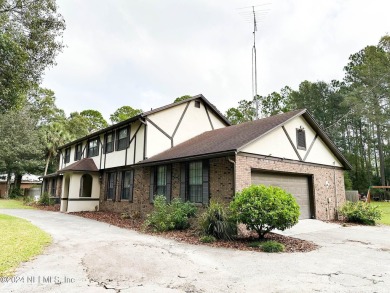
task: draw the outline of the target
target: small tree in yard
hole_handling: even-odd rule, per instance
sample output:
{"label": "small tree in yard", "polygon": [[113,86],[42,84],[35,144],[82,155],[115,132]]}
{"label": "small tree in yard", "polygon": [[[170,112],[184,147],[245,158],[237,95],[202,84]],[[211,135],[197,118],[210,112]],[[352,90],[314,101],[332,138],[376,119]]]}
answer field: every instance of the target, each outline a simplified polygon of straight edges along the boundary
{"label": "small tree in yard", "polygon": [[246,225],[247,229],[256,231],[258,234],[260,239],[264,238],[265,234],[275,229],[284,230],[293,226],[298,223],[299,213],[299,207],[294,197],[282,189],[278,187],[271,186],[267,187],[263,185],[252,186],[245,188],[235,196],[231,204],[231,208],[235,214],[238,221]]}

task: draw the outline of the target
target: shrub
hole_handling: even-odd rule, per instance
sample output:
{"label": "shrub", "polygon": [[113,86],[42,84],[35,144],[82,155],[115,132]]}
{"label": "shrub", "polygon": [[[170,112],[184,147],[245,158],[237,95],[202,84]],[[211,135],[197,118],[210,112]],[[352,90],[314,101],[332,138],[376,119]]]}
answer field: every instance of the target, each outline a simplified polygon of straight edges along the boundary
{"label": "shrub", "polygon": [[205,235],[201,237],[200,238],[199,240],[203,243],[212,243],[216,241],[216,238],[213,236],[209,235]]}
{"label": "shrub", "polygon": [[26,205],[31,205],[34,201],[34,197],[32,196],[27,196],[23,197],[23,204]]}
{"label": "shrub", "polygon": [[16,199],[23,196],[23,190],[21,189],[16,188],[12,188],[10,191],[9,196],[10,199]]}
{"label": "shrub", "polygon": [[48,192],[44,192],[40,197],[38,203],[41,205],[46,206],[50,205],[50,197]]}
{"label": "shrub", "polygon": [[253,247],[257,248],[261,246],[262,242],[258,241],[253,241],[251,242],[250,242],[246,245],[249,247]]}
{"label": "shrub", "polygon": [[283,244],[276,241],[274,241],[270,240],[272,241],[267,241],[262,244],[261,245],[261,249],[265,252],[271,252],[269,253],[278,252],[282,252],[285,250],[285,246]]}
{"label": "shrub", "polygon": [[278,187],[271,186],[267,187],[263,185],[252,186],[245,188],[235,196],[230,206],[236,217],[236,219],[246,225],[247,229],[256,231],[260,238],[264,238],[264,235],[274,229],[284,230],[298,223],[299,213],[299,207],[294,197],[282,189]]}
{"label": "shrub", "polygon": [[218,239],[227,239],[232,240],[237,234],[237,225],[235,220],[232,215],[232,213],[229,208],[226,207],[221,204],[211,200],[209,207],[202,214],[199,219],[198,224],[202,233],[206,235],[211,235]]}
{"label": "shrub", "polygon": [[360,202],[346,202],[339,210],[340,214],[345,218],[347,222],[352,222],[364,224],[369,225],[375,225],[375,220],[380,220],[382,215],[380,211],[377,206],[370,205],[369,203],[358,201]]}
{"label": "shrub", "polygon": [[175,199],[169,204],[164,196],[156,196],[154,203],[154,209],[151,214],[148,215],[145,221],[145,225],[151,228],[156,231],[180,230],[185,229],[189,227],[189,217],[195,216],[196,209],[195,205],[188,202],[184,203],[179,199]]}

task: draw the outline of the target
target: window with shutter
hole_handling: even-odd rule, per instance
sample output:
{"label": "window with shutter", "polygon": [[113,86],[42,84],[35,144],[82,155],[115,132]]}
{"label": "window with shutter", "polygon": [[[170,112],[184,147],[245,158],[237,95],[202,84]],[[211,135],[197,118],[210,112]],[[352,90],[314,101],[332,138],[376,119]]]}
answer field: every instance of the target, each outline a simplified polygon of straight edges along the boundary
{"label": "window with shutter", "polygon": [[306,143],[305,130],[302,128],[298,128],[300,129],[296,129],[297,145],[297,149],[304,150],[306,150]]}

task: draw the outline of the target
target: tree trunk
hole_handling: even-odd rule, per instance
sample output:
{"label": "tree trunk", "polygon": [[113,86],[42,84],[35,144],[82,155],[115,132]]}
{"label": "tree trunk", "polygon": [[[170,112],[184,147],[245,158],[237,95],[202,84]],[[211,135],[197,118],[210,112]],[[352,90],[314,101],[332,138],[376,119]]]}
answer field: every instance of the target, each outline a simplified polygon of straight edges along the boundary
{"label": "tree trunk", "polygon": [[379,125],[377,123],[376,128],[377,126],[377,131],[378,149],[379,153],[380,169],[381,185],[384,186],[386,185],[385,170],[385,166],[383,150],[382,139],[381,129]]}
{"label": "tree trunk", "polygon": [[47,174],[48,167],[51,157],[51,151],[50,153],[49,151],[48,156],[46,160],[46,163],[44,172],[44,176],[48,175]]}
{"label": "tree trunk", "polygon": [[6,185],[5,196],[3,197],[8,198],[10,189],[11,181],[11,174],[9,171],[7,174],[7,178]]}

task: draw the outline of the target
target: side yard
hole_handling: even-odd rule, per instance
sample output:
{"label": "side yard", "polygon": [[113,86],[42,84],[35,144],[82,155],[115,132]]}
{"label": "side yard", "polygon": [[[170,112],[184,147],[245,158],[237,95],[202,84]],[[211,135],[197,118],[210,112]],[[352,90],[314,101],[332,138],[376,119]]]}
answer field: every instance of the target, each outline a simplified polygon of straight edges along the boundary
{"label": "side yard", "polygon": [[372,202],[371,204],[375,206],[378,206],[382,213],[382,217],[378,222],[379,224],[390,225],[390,202]]}
{"label": "side yard", "polygon": [[29,260],[43,251],[44,247],[51,243],[51,236],[37,227],[31,224],[29,221],[8,215],[0,214],[0,235],[2,235],[0,239],[0,276],[10,276],[13,274],[13,270],[21,263]]}

